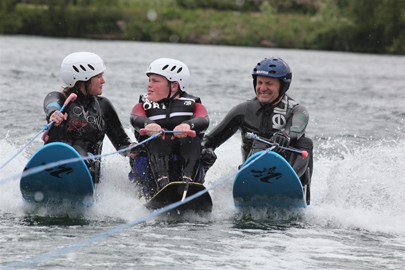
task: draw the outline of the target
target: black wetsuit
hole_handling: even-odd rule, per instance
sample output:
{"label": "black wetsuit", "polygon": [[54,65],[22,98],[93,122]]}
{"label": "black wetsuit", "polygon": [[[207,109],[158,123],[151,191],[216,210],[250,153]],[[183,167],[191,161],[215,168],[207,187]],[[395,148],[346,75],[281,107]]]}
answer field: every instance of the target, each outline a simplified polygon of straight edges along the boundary
{"label": "black wetsuit", "polygon": [[246,136],[249,131],[264,138],[270,139],[275,132],[283,130],[290,136],[291,141],[290,145],[296,148],[309,151],[310,157],[305,160],[298,155],[288,151],[284,152],[284,156],[294,168],[300,177],[305,173],[307,166],[309,166],[312,174],[312,154],[313,144],[311,140],[305,136],[305,130],[309,120],[309,114],[305,108],[286,95],[285,95],[277,105],[267,104],[261,104],[256,98],[242,103],[232,108],[222,121],[208,134],[204,138],[203,143],[204,147],[215,149],[227,140],[239,130],[241,131],[242,139],[242,154],[244,162],[251,154],[264,149],[269,146],[251,139]]}
{"label": "black wetsuit", "polygon": [[[106,134],[114,146],[118,150],[130,146],[130,139],[124,130],[116,112],[112,104],[107,98],[98,96],[86,96],[77,90],[77,99],[69,103],[63,111],[68,114],[67,120],[62,122],[59,126],[54,126],[48,131],[49,138],[45,143],[56,142],[63,142],[69,144],[78,151],[81,156],[87,156],[89,152],[93,155],[97,155],[101,154],[104,137]],[[56,110],[60,110],[66,98],[61,92],[51,92],[46,97],[44,101],[44,109],[48,122],[52,113]],[[100,158],[86,161],[87,164],[93,177],[93,182],[98,183],[100,172]]]}
{"label": "black wetsuit", "polygon": [[[188,137],[172,139],[172,135],[168,133],[165,137],[155,139],[148,142],[146,150],[151,165],[152,173],[151,178],[157,178],[165,174],[171,181],[180,180],[175,178],[180,178],[185,175],[189,176],[195,181],[202,182],[204,177],[200,175],[199,167],[201,147],[201,140],[209,124],[209,119],[205,108],[201,103],[200,98],[190,95],[180,90],[178,98],[164,99],[158,102],[152,102],[148,100],[146,94],[140,96],[139,103],[134,106],[131,114],[130,121],[135,130],[135,136],[140,142],[149,137],[139,135],[139,130],[151,123],[158,123],[163,129],[172,130],[178,125],[182,123],[189,124],[192,130],[196,131],[197,135],[195,138]],[[145,160],[138,167],[136,162],[142,162],[135,160],[132,178],[130,172],[130,180],[137,182],[142,182],[144,190],[142,195],[147,197],[151,196],[156,189],[154,186],[154,180],[142,178],[148,172],[145,172]],[[171,158],[175,158],[181,164],[180,168],[173,169],[174,164],[170,163]],[[180,174],[177,174],[176,170],[180,170]]]}

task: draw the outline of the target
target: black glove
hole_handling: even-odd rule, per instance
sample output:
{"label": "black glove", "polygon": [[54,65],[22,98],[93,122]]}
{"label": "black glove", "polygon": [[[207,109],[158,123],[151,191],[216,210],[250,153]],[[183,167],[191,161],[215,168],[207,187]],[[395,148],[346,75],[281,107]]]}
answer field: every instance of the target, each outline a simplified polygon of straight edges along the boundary
{"label": "black glove", "polygon": [[271,140],[273,143],[277,144],[275,149],[273,150],[276,152],[280,153],[284,153],[285,149],[279,147],[277,146],[288,147],[290,144],[290,137],[286,133],[282,131],[277,131],[279,132],[275,132],[272,137]]}
{"label": "black glove", "polygon": [[205,172],[214,164],[217,158],[217,157],[213,149],[211,148],[203,148],[201,152],[201,162],[204,168]]}

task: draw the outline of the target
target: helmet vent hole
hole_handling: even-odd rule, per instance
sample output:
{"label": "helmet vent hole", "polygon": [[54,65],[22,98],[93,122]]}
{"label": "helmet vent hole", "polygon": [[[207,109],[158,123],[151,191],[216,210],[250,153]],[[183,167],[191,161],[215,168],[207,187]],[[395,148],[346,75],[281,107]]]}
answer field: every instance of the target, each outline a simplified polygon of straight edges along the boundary
{"label": "helmet vent hole", "polygon": [[182,71],[182,67],[180,67],[177,72],[178,73],[180,73]]}
{"label": "helmet vent hole", "polygon": [[267,73],[271,74],[275,74],[278,73],[274,70],[272,70]]}
{"label": "helmet vent hole", "polygon": [[79,73],[79,69],[75,66],[72,66],[74,70],[78,73]]}
{"label": "helmet vent hole", "polygon": [[95,69],[92,65],[88,64],[87,66],[92,70],[94,71]]}
{"label": "helmet vent hole", "polygon": [[274,64],[269,65],[270,68],[275,68],[277,66]]}
{"label": "helmet vent hole", "polygon": [[80,68],[84,71],[86,71],[85,67],[81,65],[80,64]]}
{"label": "helmet vent hole", "polygon": [[166,65],[161,69],[164,70],[168,68],[168,65]]}
{"label": "helmet vent hole", "polygon": [[172,71],[176,69],[176,66],[173,66],[170,71]]}

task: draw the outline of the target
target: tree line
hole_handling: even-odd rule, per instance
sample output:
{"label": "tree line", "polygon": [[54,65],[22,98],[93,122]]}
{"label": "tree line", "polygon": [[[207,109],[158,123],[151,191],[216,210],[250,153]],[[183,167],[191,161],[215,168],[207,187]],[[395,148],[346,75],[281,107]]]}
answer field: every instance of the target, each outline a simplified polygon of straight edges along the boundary
{"label": "tree line", "polygon": [[384,54],[405,54],[405,0],[231,0],[115,0],[2,0],[0,4],[0,34],[15,34],[104,39],[114,39],[144,41],[231,45],[345,51]]}

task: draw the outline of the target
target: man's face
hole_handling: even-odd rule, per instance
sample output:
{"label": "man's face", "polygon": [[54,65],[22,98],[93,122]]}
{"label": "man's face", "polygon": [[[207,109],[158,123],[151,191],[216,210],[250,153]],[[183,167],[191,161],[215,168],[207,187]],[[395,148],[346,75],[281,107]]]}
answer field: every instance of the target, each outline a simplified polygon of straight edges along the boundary
{"label": "man's face", "polygon": [[269,77],[261,76],[257,76],[256,81],[256,95],[259,102],[264,103],[271,103],[275,101],[279,96],[280,90],[280,83],[279,79]]}

